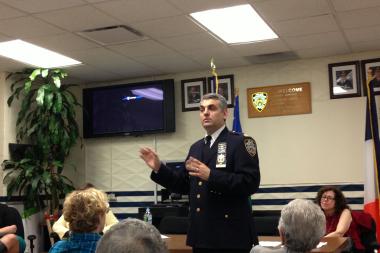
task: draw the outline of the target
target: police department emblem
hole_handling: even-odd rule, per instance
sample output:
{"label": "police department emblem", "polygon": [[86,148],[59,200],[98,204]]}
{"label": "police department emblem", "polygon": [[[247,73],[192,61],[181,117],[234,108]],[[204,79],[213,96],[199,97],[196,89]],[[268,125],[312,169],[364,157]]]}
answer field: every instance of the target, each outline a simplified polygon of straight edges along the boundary
{"label": "police department emblem", "polygon": [[254,139],[250,137],[245,137],[244,140],[245,147],[248,153],[253,157],[256,155],[257,151],[256,143]]}
{"label": "police department emblem", "polygon": [[252,101],[251,99],[254,108],[259,112],[262,112],[266,106],[267,104],[268,98],[268,94],[265,92],[257,92],[252,94]]}

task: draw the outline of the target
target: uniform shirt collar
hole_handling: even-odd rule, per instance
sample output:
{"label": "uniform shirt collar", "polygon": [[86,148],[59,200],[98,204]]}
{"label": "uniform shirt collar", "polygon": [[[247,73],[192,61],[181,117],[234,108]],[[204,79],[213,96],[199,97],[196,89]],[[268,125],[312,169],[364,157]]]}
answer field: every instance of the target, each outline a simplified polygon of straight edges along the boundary
{"label": "uniform shirt collar", "polygon": [[[212,134],[211,133],[211,137],[210,148],[211,148],[215,141],[218,137],[222,131],[223,131],[226,126],[224,124],[222,127],[217,130]],[[207,134],[206,132],[204,140],[206,144],[206,138]]]}

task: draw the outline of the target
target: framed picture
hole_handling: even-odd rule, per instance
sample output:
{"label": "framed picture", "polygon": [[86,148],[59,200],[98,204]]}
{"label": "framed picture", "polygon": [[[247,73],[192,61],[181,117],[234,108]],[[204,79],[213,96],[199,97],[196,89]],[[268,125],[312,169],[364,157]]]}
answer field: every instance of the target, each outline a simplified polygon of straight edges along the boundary
{"label": "framed picture", "polygon": [[332,99],[353,97],[357,97],[361,95],[361,89],[359,73],[359,61],[353,61],[351,62],[345,62],[329,64],[328,66],[329,72],[330,97]]}
{"label": "framed picture", "polygon": [[234,76],[232,75],[225,75],[223,76],[219,76],[218,79],[219,84],[218,87],[218,92],[216,92],[215,77],[209,77],[208,80],[208,92],[213,93],[217,93],[225,97],[227,101],[228,107],[234,107]]}
{"label": "framed picture", "polygon": [[379,95],[380,93],[380,58],[375,58],[377,59],[370,59],[361,61],[361,68],[362,72],[363,86],[364,93],[366,96],[367,92],[367,91],[366,87],[367,83],[371,83],[373,86],[375,95]]}
{"label": "framed picture", "polygon": [[206,92],[206,78],[204,77],[205,78],[200,78],[184,80],[181,80],[182,103],[182,111],[190,111],[199,110],[200,102],[200,101],[202,97]]}

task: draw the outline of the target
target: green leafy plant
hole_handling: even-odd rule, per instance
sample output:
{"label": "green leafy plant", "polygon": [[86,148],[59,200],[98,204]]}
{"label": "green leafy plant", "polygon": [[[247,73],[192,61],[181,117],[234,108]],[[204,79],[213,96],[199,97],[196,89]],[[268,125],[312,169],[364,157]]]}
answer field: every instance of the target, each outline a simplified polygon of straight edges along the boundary
{"label": "green leafy plant", "polygon": [[58,208],[60,199],[67,193],[73,190],[73,183],[62,174],[65,160],[71,149],[76,143],[79,137],[79,129],[76,119],[75,107],[80,106],[75,96],[69,89],[72,85],[62,85],[61,80],[66,77],[67,73],[60,69],[28,69],[22,72],[11,73],[7,78],[13,78],[14,82],[11,85],[11,94],[7,102],[10,107],[15,99],[21,99],[21,107],[18,113],[16,125],[17,141],[19,143],[24,141],[33,144],[32,147],[20,161],[5,160],[2,165],[4,170],[8,172],[4,178],[4,182],[7,186],[7,193],[9,197],[18,191],[18,195],[24,195],[25,214],[27,215],[45,208],[47,199],[52,211]]}

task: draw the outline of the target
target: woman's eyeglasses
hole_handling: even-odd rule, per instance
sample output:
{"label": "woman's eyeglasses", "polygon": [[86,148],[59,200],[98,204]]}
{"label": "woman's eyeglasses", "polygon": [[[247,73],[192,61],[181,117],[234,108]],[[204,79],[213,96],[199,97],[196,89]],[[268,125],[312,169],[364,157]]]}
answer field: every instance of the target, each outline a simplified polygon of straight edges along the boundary
{"label": "woman's eyeglasses", "polygon": [[326,200],[330,201],[331,200],[335,200],[335,198],[331,196],[322,196],[321,198],[322,200]]}

